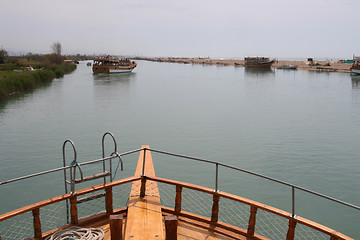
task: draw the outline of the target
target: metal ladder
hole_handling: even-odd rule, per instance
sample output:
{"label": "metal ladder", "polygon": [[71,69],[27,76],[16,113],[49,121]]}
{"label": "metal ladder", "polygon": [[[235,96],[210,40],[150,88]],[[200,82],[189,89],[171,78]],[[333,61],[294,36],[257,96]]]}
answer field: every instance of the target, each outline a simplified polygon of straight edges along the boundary
{"label": "metal ladder", "polygon": [[[70,140],[66,140],[63,145],[63,164],[64,168],[68,166],[71,168],[64,169],[65,193],[71,193],[75,192],[75,188],[76,184],[77,184],[97,179],[103,178],[105,185],[107,182],[107,177],[109,177],[109,181],[112,182],[112,159],[118,157],[121,164],[121,171],[123,171],[123,163],[121,158],[117,150],[117,144],[114,136],[111,132],[106,132],[102,138],[102,159],[95,160],[87,163],[89,164],[92,163],[102,162],[102,172],[84,177],[81,165],[77,160],[77,154],[76,149],[74,143]],[[114,143],[114,151],[109,157],[105,158],[105,136],[110,135]],[[66,158],[65,150],[68,143],[72,146],[74,154],[74,160],[69,164],[67,163]],[[105,196],[105,191],[97,194],[91,195],[77,200],[77,204],[85,202]],[[76,170],[78,169],[80,174],[80,178],[76,178]],[[108,169],[107,171],[106,164],[107,159],[108,161]],[[70,184],[70,192],[68,187]]]}

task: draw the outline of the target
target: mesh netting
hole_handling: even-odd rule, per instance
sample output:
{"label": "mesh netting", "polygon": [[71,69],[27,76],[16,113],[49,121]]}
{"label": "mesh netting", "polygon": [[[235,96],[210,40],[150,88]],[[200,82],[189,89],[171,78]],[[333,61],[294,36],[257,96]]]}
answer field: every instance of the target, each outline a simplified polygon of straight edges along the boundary
{"label": "mesh netting", "polygon": [[0,223],[1,240],[17,240],[27,238],[31,238],[34,236],[33,223],[33,218],[32,213],[31,211],[11,218],[1,222]]}
{"label": "mesh netting", "polygon": [[183,188],[182,193],[182,211],[192,212],[193,213],[201,215],[207,217],[211,217],[213,199],[213,195],[202,192],[197,191],[191,189]]}
{"label": "mesh netting", "polygon": [[[106,207],[105,197],[101,197],[99,198],[94,199],[84,202],[80,203],[77,204],[78,216],[79,219],[83,218],[96,213],[103,212],[105,211]],[[97,194],[104,194],[104,190],[99,190],[101,191],[96,191],[91,193],[82,195],[82,196],[77,198],[78,202],[79,200],[84,198],[93,196]]]}
{"label": "mesh netting", "polygon": [[328,240],[329,238],[329,236],[328,235],[313,229],[306,226],[298,223],[296,226],[295,233],[295,239],[304,240],[308,239],[321,240]]}
{"label": "mesh netting", "polygon": [[159,182],[158,185],[159,190],[160,194],[161,205],[166,207],[173,208],[174,208],[175,202],[176,190],[176,186]]}
{"label": "mesh netting", "polygon": [[288,219],[279,216],[263,210],[259,209],[258,208],[256,219],[255,233],[273,239],[286,239],[286,236],[288,228]]}
{"label": "mesh netting", "polygon": [[53,229],[63,225],[67,224],[68,221],[67,216],[67,210],[66,201],[62,201],[44,207],[40,209],[40,216],[41,222],[42,232],[46,232]]}
{"label": "mesh netting", "polygon": [[113,187],[113,208],[114,210],[120,208],[126,207],[128,204],[128,202],[132,185],[132,182],[128,183],[120,185]]}
{"label": "mesh netting", "polygon": [[219,209],[219,221],[220,221],[245,229],[249,228],[248,227],[248,223],[250,215],[250,206],[239,202],[224,198],[220,198]]}

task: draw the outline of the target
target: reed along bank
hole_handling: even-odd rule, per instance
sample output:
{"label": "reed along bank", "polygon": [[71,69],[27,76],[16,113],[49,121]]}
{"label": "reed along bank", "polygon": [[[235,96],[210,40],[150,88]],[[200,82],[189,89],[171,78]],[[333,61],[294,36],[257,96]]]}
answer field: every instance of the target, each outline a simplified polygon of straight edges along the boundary
{"label": "reed along bank", "polygon": [[[50,65],[41,70],[37,71],[16,71],[10,70],[0,71],[0,101],[4,100],[15,93],[19,93],[25,91],[34,89],[42,84],[52,81],[54,78],[58,78],[75,70],[77,65],[68,63],[66,64],[54,65]],[[5,68],[7,66],[2,66]]]}

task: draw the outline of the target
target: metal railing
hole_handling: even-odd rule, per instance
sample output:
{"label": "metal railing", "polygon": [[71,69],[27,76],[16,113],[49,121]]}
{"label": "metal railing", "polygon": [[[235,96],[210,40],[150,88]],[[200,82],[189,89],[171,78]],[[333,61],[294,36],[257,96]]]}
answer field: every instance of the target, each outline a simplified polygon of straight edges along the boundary
{"label": "metal railing", "polygon": [[[360,207],[340,200],[334,198],[299,186],[292,184],[267,176],[250,171],[223,163],[218,162],[206,159],[199,158],[183,155],[167,152],[165,151],[147,148],[142,148],[129,151],[122,153],[117,153],[117,145],[114,136],[110,133],[104,134],[102,142],[103,146],[102,158],[81,163],[77,163],[77,165],[66,166],[25,176],[12,179],[0,182],[0,186],[3,185],[47,174],[60,171],[74,170],[77,166],[81,165],[82,166],[102,162],[104,167],[106,161],[111,161],[115,158],[119,158],[119,164],[121,160],[121,157],[133,154],[139,152],[144,151],[142,167],[142,173],[141,178],[146,179],[144,172],[146,162],[145,161],[147,152],[151,153],[155,153],[174,157],[213,165],[215,167],[214,172],[214,193],[219,193],[219,167],[223,167],[229,169],[248,174],[280,184],[291,188],[291,207],[292,209],[290,217],[292,218],[296,218],[295,211],[295,191],[298,190],[323,198],[340,204],[360,211]],[[104,148],[104,139],[106,135],[110,135],[114,142],[114,151],[109,157],[105,157]],[[64,150],[66,143],[70,143],[73,147],[74,153],[74,159],[76,162],[76,150],[71,140],[66,140],[63,146],[63,150]],[[63,151],[64,163],[65,161],[65,151]],[[66,182],[66,176],[65,179]]]}
{"label": "metal railing", "polygon": [[[352,208],[360,211],[360,207],[346,202],[311,190],[270,177],[250,171],[240,168],[222,163],[200,158],[177,154],[164,151],[160,150],[145,148],[141,148],[114,155],[106,157],[81,163],[81,166],[83,166],[95,163],[107,161],[116,158],[121,157],[142,151],[144,151],[144,156],[143,169],[145,165],[145,159],[146,151],[162,154],[195,161],[207,163],[215,165],[215,179],[214,190],[215,192],[219,191],[218,187],[219,183],[219,174],[218,170],[219,166],[245,173],[275,182],[284,185],[291,187],[292,191],[292,216],[295,216],[295,189],[300,190],[320,197]],[[57,168],[50,170],[44,171],[37,173],[24,176],[0,182],[0,185],[8,184],[14,182],[55,172],[59,171],[63,171],[69,169],[74,168],[74,166],[67,166],[63,167]],[[141,174],[144,175],[144,172]]]}
{"label": "metal railing", "polygon": [[215,179],[214,190],[215,192],[219,191],[218,187],[219,183],[218,177],[219,173],[218,168],[220,166],[249,174],[258,177],[265,179],[287,186],[291,187],[292,191],[292,217],[296,216],[295,213],[295,189],[300,190],[320,197],[352,208],[360,211],[360,207],[337,199],[302,187],[292,184],[267,176],[250,171],[222,163],[209,160],[200,158],[177,154],[159,150],[153,149],[149,149],[145,148],[140,150],[153,152],[157,153],[176,157],[195,161],[207,163],[215,165]]}

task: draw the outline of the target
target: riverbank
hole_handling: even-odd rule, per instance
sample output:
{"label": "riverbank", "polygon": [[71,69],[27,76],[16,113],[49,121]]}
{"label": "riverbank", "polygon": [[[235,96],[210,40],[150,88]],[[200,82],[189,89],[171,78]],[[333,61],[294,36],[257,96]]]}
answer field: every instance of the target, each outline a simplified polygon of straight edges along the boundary
{"label": "riverbank", "polygon": [[[330,61],[314,61],[313,64],[309,64],[309,62],[305,61],[288,61],[280,60],[275,62],[272,66],[272,68],[277,68],[284,65],[297,65],[299,70],[319,71],[324,72],[350,72],[351,63],[336,62]],[[233,66],[244,66],[244,60],[221,59],[199,58],[143,58],[142,60],[161,62],[167,62],[187,64],[195,64],[210,65]]]}
{"label": "riverbank", "polygon": [[11,95],[25,91],[34,89],[44,83],[52,81],[54,78],[58,78],[75,70],[77,66],[74,64],[62,64],[58,65],[48,66],[47,69],[40,69],[24,71],[0,71],[0,102],[6,99]]}

